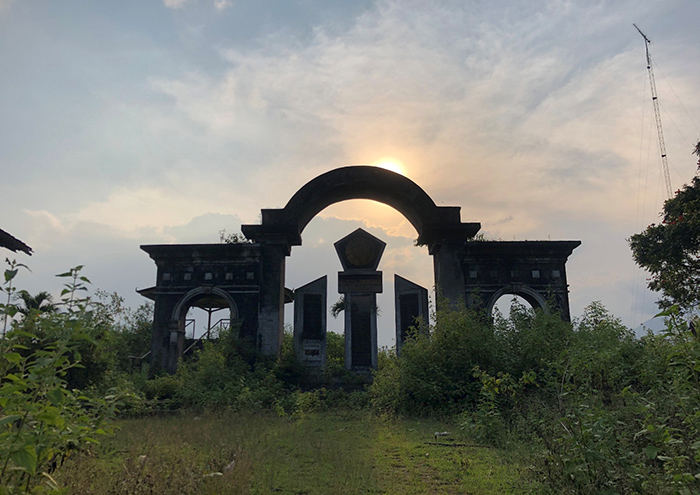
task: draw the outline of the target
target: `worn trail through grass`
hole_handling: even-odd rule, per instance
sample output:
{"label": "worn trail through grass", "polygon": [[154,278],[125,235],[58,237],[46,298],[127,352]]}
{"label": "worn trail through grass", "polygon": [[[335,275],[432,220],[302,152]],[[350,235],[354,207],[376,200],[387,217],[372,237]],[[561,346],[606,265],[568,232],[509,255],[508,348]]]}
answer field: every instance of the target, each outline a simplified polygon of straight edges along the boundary
{"label": "worn trail through grass", "polygon": [[[524,470],[520,465],[507,459],[503,452],[493,449],[467,446],[471,441],[449,425],[433,421],[401,420],[385,421],[366,413],[350,412],[325,412],[305,415],[299,418],[281,418],[271,414],[245,415],[228,414],[198,418],[191,415],[123,421],[118,436],[104,443],[94,454],[74,458],[59,471],[59,478],[72,493],[109,494],[379,494],[493,494],[526,493],[522,479]],[[434,431],[452,430],[449,439],[441,437],[435,446]]]}

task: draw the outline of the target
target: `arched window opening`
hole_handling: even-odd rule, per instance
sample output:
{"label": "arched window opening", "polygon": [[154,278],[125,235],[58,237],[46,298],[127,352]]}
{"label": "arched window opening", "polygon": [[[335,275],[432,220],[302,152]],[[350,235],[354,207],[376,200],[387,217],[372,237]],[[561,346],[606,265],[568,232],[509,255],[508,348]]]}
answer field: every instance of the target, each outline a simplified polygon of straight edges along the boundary
{"label": "arched window opening", "polygon": [[217,339],[223,330],[227,330],[230,326],[230,308],[224,299],[216,297],[202,297],[191,305],[187,310],[185,317],[185,336],[187,340],[208,340]]}
{"label": "arched window opening", "polygon": [[214,288],[197,288],[189,292],[180,302],[175,309],[173,316],[184,339],[181,347],[183,356],[200,347],[205,340],[218,340],[222,333],[231,328],[231,324],[238,316],[238,310],[236,304],[230,296],[220,289]]}
{"label": "arched window opening", "polygon": [[510,320],[512,315],[513,317],[516,312],[532,311],[536,308],[525,298],[517,294],[505,293],[498,298],[494,304],[491,314],[493,318],[497,320],[501,317],[506,320]]}

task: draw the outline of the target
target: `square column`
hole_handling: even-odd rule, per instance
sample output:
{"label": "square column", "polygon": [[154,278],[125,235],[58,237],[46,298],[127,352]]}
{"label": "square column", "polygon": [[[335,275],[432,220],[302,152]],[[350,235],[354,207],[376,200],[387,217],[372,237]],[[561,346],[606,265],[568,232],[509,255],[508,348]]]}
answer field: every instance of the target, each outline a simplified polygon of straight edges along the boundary
{"label": "square column", "polygon": [[345,293],[345,365],[348,370],[376,369],[377,365],[377,317],[376,294],[372,293]]}

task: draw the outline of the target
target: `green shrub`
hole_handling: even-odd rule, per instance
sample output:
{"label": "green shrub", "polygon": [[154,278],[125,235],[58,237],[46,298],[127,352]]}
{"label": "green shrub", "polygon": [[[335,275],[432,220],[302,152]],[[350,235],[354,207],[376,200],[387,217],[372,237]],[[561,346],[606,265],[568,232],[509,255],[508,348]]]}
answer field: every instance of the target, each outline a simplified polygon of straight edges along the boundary
{"label": "green shrub", "polygon": [[424,415],[429,414],[453,414],[476,404],[479,396],[479,385],[472,375],[473,368],[478,365],[487,370],[493,370],[498,362],[497,357],[500,353],[499,343],[493,327],[483,315],[469,311],[446,308],[437,313],[437,323],[430,333],[416,333],[403,344],[398,361],[397,386],[401,389],[398,393],[399,406],[396,412]]}
{"label": "green shrub", "polygon": [[331,332],[327,332],[326,337],[326,363],[325,374],[331,377],[344,375],[345,370],[345,340],[344,335]]}
{"label": "green shrub", "polygon": [[552,493],[618,493],[691,494],[700,493],[700,389],[697,384],[700,373],[700,343],[684,322],[671,318],[668,330],[662,335],[650,335],[638,340],[598,304],[593,304],[585,311],[569,350],[559,365],[561,386],[558,399],[564,412],[541,428],[540,435],[546,451],[537,465]]}
{"label": "green shrub", "polygon": [[641,342],[618,319],[613,316],[598,302],[594,302],[585,309],[582,318],[578,323],[568,353],[561,361],[563,365],[561,372],[568,385],[568,393],[585,395],[594,394],[609,404],[614,395],[637,381],[640,374],[639,364],[641,360],[643,350]]}
{"label": "green shrub", "polygon": [[0,342],[0,412],[0,493],[18,493],[55,491],[59,489],[51,475],[72,453],[98,442],[98,436],[111,434],[110,418],[114,415],[118,397],[113,395],[104,398],[74,389],[75,385],[87,385],[86,370],[98,376],[103,372],[103,360],[95,338],[98,334],[93,313],[87,309],[87,298],[78,298],[77,293],[86,289],[84,283],[89,283],[88,279],[78,274],[82,267],[77,267],[62,275],[72,278],[62,293],[65,312],[29,310],[19,322],[11,319],[18,314],[18,307],[12,303],[14,291],[13,281],[21,265],[8,261],[9,269],[5,270],[5,282],[1,290],[7,295],[7,302],[0,306],[4,332],[11,321],[11,330],[5,334]]}
{"label": "green shrub", "polygon": [[[417,332],[402,346],[400,358],[390,359],[377,371],[370,393],[373,409],[381,413],[452,415],[483,408],[482,381],[474,373],[476,368],[488,376],[508,375],[518,377],[534,372],[537,377],[548,376],[572,338],[571,325],[562,321],[557,314],[528,310],[521,306],[514,306],[509,319],[496,318],[495,324],[482,313],[446,307],[436,314],[436,323],[429,333]],[[530,390],[523,389],[523,393],[531,394]]]}
{"label": "green shrub", "polygon": [[164,375],[150,380],[144,383],[143,391],[147,399],[166,399],[173,398],[182,386],[181,380],[177,377],[170,375]]}
{"label": "green shrub", "polygon": [[203,408],[210,407],[232,407],[236,402],[238,396],[246,384],[247,366],[241,358],[227,357],[222,346],[212,342],[205,342],[203,348],[195,352],[195,356],[188,361],[180,363],[176,377],[179,387],[175,394],[182,404],[189,407]]}
{"label": "green shrub", "polygon": [[534,371],[539,375],[548,370],[559,361],[561,355],[569,346],[574,333],[572,325],[562,320],[560,315],[554,311],[533,310],[514,300],[511,306],[510,316],[507,320],[498,314],[494,316],[494,328],[500,344],[499,348],[500,352],[498,369],[516,376],[521,376],[524,372]]}
{"label": "green shrub", "polygon": [[[37,338],[23,338],[21,344],[27,348],[26,353],[39,349],[39,341],[43,345],[68,339],[74,341],[73,355],[81,364],[67,370],[65,378],[68,388],[86,390],[90,388],[98,389],[103,392],[115,386],[117,376],[127,371],[128,353],[128,346],[120,345],[120,338],[126,334],[122,331],[138,321],[140,325],[144,325],[144,320],[148,317],[145,311],[133,313],[123,307],[123,299],[115,294],[110,294],[97,290],[97,300],[87,297],[78,297],[81,293],[86,292],[89,279],[81,274],[81,265],[57,276],[69,279],[64,285],[61,302],[55,305],[54,311],[45,311],[31,310],[22,318],[12,322],[12,329],[32,335]],[[145,329],[139,329],[139,340],[143,341],[145,337]],[[16,269],[9,272],[16,273]]]}
{"label": "green shrub", "polygon": [[143,365],[149,361],[139,359],[147,354],[151,347],[153,312],[153,304],[149,302],[141,305],[135,310],[121,307],[123,299],[116,294],[108,294],[101,291],[96,291],[99,299],[98,303],[101,310],[113,314],[118,311],[117,317],[113,316],[110,325],[109,337],[105,343],[108,352],[113,358],[113,366],[112,373],[129,375],[142,373]]}
{"label": "green shrub", "polygon": [[[65,378],[70,370],[80,366],[77,356],[77,350],[82,344],[81,340],[62,339],[45,342],[37,336],[14,330],[2,343],[3,360],[0,364],[0,407],[2,411],[0,423],[0,490],[4,493],[29,492],[40,484],[50,489],[57,488],[50,474],[72,453],[98,441],[99,436],[111,433],[110,418],[114,415],[116,403],[113,396],[109,400],[89,397],[76,390],[69,390]],[[29,350],[22,344],[28,339],[34,343],[34,349]]]}

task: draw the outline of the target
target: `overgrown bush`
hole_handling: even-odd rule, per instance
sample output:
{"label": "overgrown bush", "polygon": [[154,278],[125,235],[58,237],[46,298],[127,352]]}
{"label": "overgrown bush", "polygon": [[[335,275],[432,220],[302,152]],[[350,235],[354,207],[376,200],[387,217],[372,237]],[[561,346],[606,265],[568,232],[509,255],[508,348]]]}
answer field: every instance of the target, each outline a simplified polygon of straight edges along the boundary
{"label": "overgrown bush", "polygon": [[32,309],[21,319],[13,321],[11,329],[35,336],[35,338],[25,338],[22,342],[29,353],[51,343],[67,339],[75,339],[74,355],[81,365],[69,369],[65,377],[68,388],[85,390],[92,387],[103,392],[117,385],[121,375],[129,374],[131,367],[130,355],[142,353],[150,347],[150,306],[145,306],[133,312],[123,306],[123,300],[120,296],[96,290],[96,298],[80,297],[90,282],[81,272],[83,267],[79,266],[59,275],[69,280],[64,285],[61,302],[57,304],[57,310],[49,312]]}
{"label": "overgrown bush", "polygon": [[659,335],[648,335],[639,341],[614,318],[594,304],[587,311],[579,325],[575,340],[561,364],[562,390],[558,398],[564,405],[563,413],[553,418],[542,431],[545,453],[539,466],[554,493],[616,493],[693,494],[700,493],[700,389],[698,385],[700,342],[686,324],[670,314],[667,331]]}
{"label": "overgrown bush", "polygon": [[538,453],[533,458],[534,473],[550,493],[592,494],[607,493],[700,494],[700,337],[671,310],[667,332],[638,339],[599,303],[592,303],[574,325],[561,321],[558,315],[514,306],[508,319],[495,317],[493,322],[476,313],[460,310],[440,311],[429,336],[417,334],[404,345],[401,357],[389,359],[377,373],[370,391],[372,409],[381,414],[449,415],[459,411],[463,426],[479,442],[498,446],[513,442],[526,443]]}
{"label": "overgrown bush", "polygon": [[498,348],[500,352],[497,369],[515,376],[520,376],[525,373],[534,371],[538,375],[549,372],[551,368],[560,358],[562,353],[568,349],[574,336],[574,331],[572,325],[562,320],[560,315],[555,311],[534,310],[525,306],[514,299],[511,305],[509,318],[503,318],[500,313],[496,313],[493,323],[498,342]]}
{"label": "overgrown bush", "polygon": [[476,365],[491,371],[496,364],[499,353],[499,345],[492,325],[481,315],[463,310],[455,310],[447,308],[438,314],[438,324],[429,332],[416,332],[402,346],[401,357],[390,360],[377,373],[370,393],[376,409],[383,412],[392,412],[402,414],[454,414],[471,404],[475,404],[479,395],[479,387],[471,372]]}
{"label": "overgrown bush", "polygon": [[[84,449],[97,442],[100,435],[108,435],[111,431],[109,420],[115,412],[116,396],[101,398],[71,388],[70,378],[76,383],[74,371],[82,368],[81,357],[94,344],[89,329],[90,317],[75,292],[79,287],[74,276],[71,288],[66,293],[69,304],[66,311],[59,314],[51,313],[28,312],[20,324],[13,322],[12,328],[0,342],[0,412],[0,493],[54,492],[58,487],[51,475],[73,452]],[[16,265],[11,264],[5,275],[4,291],[10,296],[13,289],[11,283],[17,273]],[[6,321],[18,312],[9,301],[0,308]],[[28,329],[36,331],[29,334]]]}
{"label": "overgrown bush", "polygon": [[[561,353],[565,350],[572,335],[571,325],[561,321],[558,315],[540,311],[536,312],[517,305],[513,307],[510,319],[496,318],[495,322],[480,312],[468,311],[464,308],[453,309],[446,304],[436,315],[436,322],[429,332],[415,332],[402,347],[400,358],[389,359],[376,374],[370,393],[374,410],[386,414],[451,415],[476,410],[483,400],[481,376],[515,376],[516,381],[526,374],[547,375]],[[486,375],[475,374],[476,368]]]}
{"label": "overgrown bush", "polygon": [[[43,344],[37,336],[13,331],[2,343],[3,360],[0,366],[0,406],[2,410],[0,421],[0,491],[5,493],[28,492],[39,483],[43,482],[50,487],[56,487],[50,475],[72,453],[98,441],[99,436],[108,434],[112,431],[109,422],[115,411],[115,401],[113,396],[107,400],[85,396],[78,391],[68,389],[65,377],[71,369],[80,366],[75,354],[81,343],[79,339],[64,339]],[[26,347],[19,343],[29,337],[37,342],[37,349],[27,353]]]}
{"label": "overgrown bush", "polygon": [[84,449],[109,430],[107,418],[115,412],[116,397],[104,399],[107,389],[117,386],[121,407],[127,414],[178,408],[248,410],[268,409],[295,420],[309,413],[336,407],[359,409],[371,407],[377,414],[455,417],[478,443],[505,446],[517,443],[530,445],[532,471],[548,493],[590,494],[609,493],[700,494],[700,340],[697,329],[681,319],[674,307],[667,311],[668,330],[638,339],[599,303],[592,303],[574,324],[563,322],[555,312],[534,311],[515,304],[507,318],[443,306],[430,330],[414,332],[401,349],[400,358],[391,350],[379,351],[379,366],[369,391],[348,392],[333,388],[342,381],[360,389],[362,380],[344,370],[344,340],[342,335],[328,334],[326,372],[314,375],[295,360],[291,331],[286,332],[279,357],[257,355],[251,344],[224,331],[217,341],[210,341],[181,363],[176,374],[147,379],[147,370],[131,370],[131,358],[146,353],[150,343],[151,307],[130,312],[116,294],[98,293],[96,300],[81,296],[89,282],[77,267],[61,275],[66,281],[58,311],[29,310],[21,317],[15,304],[13,281],[21,266],[12,263],[6,273],[0,312],[7,335],[2,341],[0,368],[0,493],[55,489],[51,474],[74,451]]}

